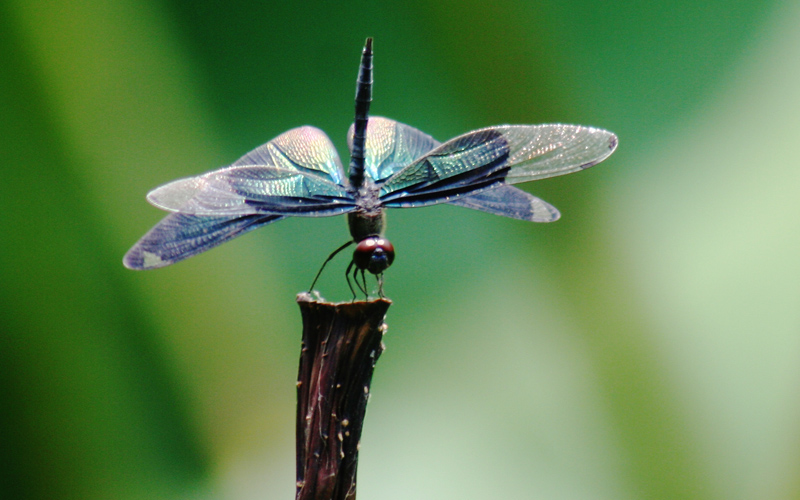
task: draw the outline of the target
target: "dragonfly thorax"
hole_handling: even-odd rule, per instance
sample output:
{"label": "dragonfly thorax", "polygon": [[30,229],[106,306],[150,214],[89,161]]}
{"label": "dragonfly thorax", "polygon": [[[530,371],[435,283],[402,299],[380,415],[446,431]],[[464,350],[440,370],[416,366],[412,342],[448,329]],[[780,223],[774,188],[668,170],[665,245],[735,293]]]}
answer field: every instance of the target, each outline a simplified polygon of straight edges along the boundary
{"label": "dragonfly thorax", "polygon": [[347,219],[350,232],[354,242],[358,243],[367,238],[373,236],[382,236],[384,232],[386,221],[385,211],[379,198],[380,189],[371,179],[366,178],[364,183],[356,192],[354,196],[356,201],[356,210],[347,214]]}
{"label": "dragonfly thorax", "polygon": [[375,237],[382,236],[384,232],[386,221],[386,216],[384,211],[379,208],[377,210],[370,212],[359,210],[347,214],[347,219],[350,232],[354,242],[358,243],[370,237]]}

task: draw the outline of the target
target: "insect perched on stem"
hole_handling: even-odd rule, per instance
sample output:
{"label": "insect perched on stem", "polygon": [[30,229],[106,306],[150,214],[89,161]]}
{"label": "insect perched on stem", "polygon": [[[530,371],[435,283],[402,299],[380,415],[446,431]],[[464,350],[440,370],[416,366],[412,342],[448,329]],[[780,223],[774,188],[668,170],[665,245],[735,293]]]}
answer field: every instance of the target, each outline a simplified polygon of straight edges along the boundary
{"label": "insect perched on stem", "polygon": [[378,293],[383,297],[383,273],[394,261],[394,247],[384,236],[385,208],[408,208],[447,203],[526,221],[551,222],[561,217],[557,209],[544,201],[510,185],[576,172],[593,166],[608,157],[617,148],[617,136],[605,130],[582,126],[557,124],[535,125],[503,125],[474,130],[443,143],[416,129],[386,118],[368,116],[372,90],[372,38],[368,38],[364,47],[356,86],[355,119],[347,137],[351,153],[348,178],[330,139],[320,130],[306,125],[284,133],[252,151],[227,167],[198,176],[171,182],[148,193],[147,200],[157,207],[171,212],[137,242],[124,257],[125,266],[134,270],[164,267],[207,250],[251,230],[289,216],[320,217],[346,214],[352,239],[332,253],[324,263],[309,289],[313,288],[325,265],[337,254],[355,242],[356,249],[346,272],[348,285],[356,297],[350,279],[351,270],[357,287],[367,296],[366,271],[378,276]]}

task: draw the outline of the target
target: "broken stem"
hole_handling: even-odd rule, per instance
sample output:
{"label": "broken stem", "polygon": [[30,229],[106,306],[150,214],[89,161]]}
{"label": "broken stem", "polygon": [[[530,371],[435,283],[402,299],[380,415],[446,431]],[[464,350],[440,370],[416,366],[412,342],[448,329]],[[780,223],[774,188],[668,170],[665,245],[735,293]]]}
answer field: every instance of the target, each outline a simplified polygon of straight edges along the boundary
{"label": "broken stem", "polygon": [[385,299],[366,302],[354,302],[335,304],[314,300],[308,292],[297,296],[303,321],[302,346],[297,386],[298,400],[296,429],[297,477],[296,500],[354,500],[356,491],[356,475],[359,444],[374,366],[384,347],[381,340],[386,327],[383,321],[391,302]]}

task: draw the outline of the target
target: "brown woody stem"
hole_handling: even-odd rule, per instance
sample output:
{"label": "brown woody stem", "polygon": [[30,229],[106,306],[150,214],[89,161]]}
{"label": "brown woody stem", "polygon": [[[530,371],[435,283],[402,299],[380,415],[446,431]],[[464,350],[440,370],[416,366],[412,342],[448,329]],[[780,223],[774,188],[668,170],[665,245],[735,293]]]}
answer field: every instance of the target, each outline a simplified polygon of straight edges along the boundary
{"label": "brown woody stem", "polygon": [[384,347],[381,340],[386,327],[384,319],[391,302],[383,299],[368,302],[332,303],[316,301],[305,292],[297,297],[303,320],[302,346],[297,386],[298,400],[296,429],[297,481],[296,500],[354,500],[356,490],[356,477],[359,443],[374,366]]}

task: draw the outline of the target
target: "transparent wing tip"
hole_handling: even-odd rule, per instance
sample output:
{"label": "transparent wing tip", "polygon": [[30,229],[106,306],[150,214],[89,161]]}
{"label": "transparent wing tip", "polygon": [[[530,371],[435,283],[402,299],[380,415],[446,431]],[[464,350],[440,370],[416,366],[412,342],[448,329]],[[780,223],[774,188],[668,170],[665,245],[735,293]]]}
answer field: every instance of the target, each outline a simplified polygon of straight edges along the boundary
{"label": "transparent wing tip", "polygon": [[610,153],[614,151],[617,148],[618,144],[618,138],[614,133],[608,132],[610,134],[609,141],[609,149]]}
{"label": "transparent wing tip", "polygon": [[545,223],[554,222],[560,219],[561,217],[560,211],[551,205],[547,204],[548,208],[547,210],[547,214],[537,214],[541,217],[532,221],[536,222],[541,222]]}
{"label": "transparent wing tip", "polygon": [[146,270],[164,267],[175,262],[171,260],[165,260],[158,254],[144,250],[141,246],[137,244],[127,252],[123,259],[123,265],[127,268],[133,270]]}
{"label": "transparent wing tip", "polygon": [[530,213],[527,219],[532,222],[547,223],[556,221],[560,219],[561,215],[558,209],[552,205],[536,197],[530,195]]}
{"label": "transparent wing tip", "polygon": [[609,131],[602,129],[593,129],[593,132],[604,138],[600,140],[605,142],[606,148],[602,153],[587,163],[580,165],[580,169],[586,169],[598,164],[608,158],[616,149],[618,145],[618,139],[617,135]]}
{"label": "transparent wing tip", "polygon": [[157,208],[168,211],[177,211],[189,202],[195,194],[201,188],[202,178],[195,177],[195,178],[182,179],[174,181],[159,187],[151,191],[147,195],[147,201]]}

